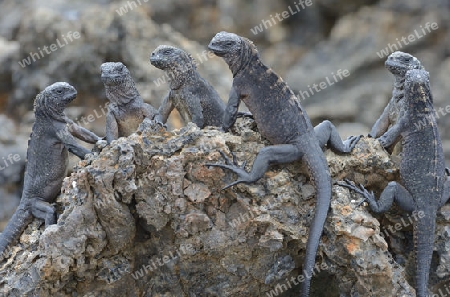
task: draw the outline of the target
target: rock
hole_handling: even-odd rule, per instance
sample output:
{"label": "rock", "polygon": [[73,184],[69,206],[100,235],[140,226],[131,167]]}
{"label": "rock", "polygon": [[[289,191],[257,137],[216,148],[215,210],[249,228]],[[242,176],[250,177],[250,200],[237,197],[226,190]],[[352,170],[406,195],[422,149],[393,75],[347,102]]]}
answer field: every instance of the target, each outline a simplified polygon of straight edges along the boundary
{"label": "rock", "polygon": [[[169,132],[142,124],[138,133],[114,141],[101,152],[78,163],[71,176],[64,180],[62,192],[57,201],[58,223],[44,230],[41,222],[35,221],[25,230],[18,245],[11,248],[7,259],[0,264],[0,294],[8,295],[71,296],[75,295],[140,296],[147,294],[154,296],[264,296],[268,293],[286,291],[285,296],[298,296],[298,277],[301,273],[308,233],[315,206],[314,191],[308,194],[311,184],[307,170],[300,161],[282,166],[273,166],[262,179],[251,185],[241,184],[225,191],[219,190],[235,178],[232,173],[205,167],[204,163],[223,162],[218,151],[235,152],[239,161],[253,162],[256,154],[267,142],[260,137],[251,119],[240,119],[234,128],[234,135],[207,128],[201,131],[192,122],[182,129]],[[383,216],[374,217],[365,205],[357,207],[360,197],[339,186],[334,186],[331,206],[318,252],[312,287],[313,296],[414,296],[412,275],[408,272],[413,260],[409,255],[413,243],[406,240],[404,249],[397,250],[391,244],[399,236],[412,237],[412,230],[406,226],[394,234],[385,231],[390,219],[395,221],[395,209]],[[362,138],[350,156],[337,155],[327,149],[326,155],[334,181],[348,178],[364,184],[378,194],[390,180],[398,180],[398,160],[392,159],[374,139]],[[431,273],[432,285],[442,286],[438,280],[449,275],[444,262],[448,259],[448,211],[444,207],[438,220],[436,252],[440,257],[440,266],[434,265]]]}
{"label": "rock", "polygon": [[2,127],[0,135],[0,205],[3,205],[0,209],[0,230],[3,230],[3,228],[18,204],[19,204],[21,193],[22,179],[24,171],[26,159],[26,147],[30,132],[21,132],[13,121],[4,115],[0,115],[0,127]]}
{"label": "rock", "polygon": [[0,94],[9,92],[13,89],[11,76],[12,78],[11,68],[14,61],[14,64],[17,60],[19,51],[19,46],[18,42],[12,41],[8,41],[0,36],[0,64],[2,66],[0,70]]}

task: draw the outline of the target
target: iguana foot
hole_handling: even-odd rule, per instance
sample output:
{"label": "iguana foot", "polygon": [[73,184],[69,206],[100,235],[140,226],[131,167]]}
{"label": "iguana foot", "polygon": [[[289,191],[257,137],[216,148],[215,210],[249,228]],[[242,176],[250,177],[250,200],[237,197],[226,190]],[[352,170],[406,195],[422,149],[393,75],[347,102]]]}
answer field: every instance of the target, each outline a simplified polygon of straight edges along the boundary
{"label": "iguana foot", "polygon": [[245,117],[253,119],[254,118],[252,113],[248,112],[238,112],[237,115],[237,117],[241,117],[243,118]]}
{"label": "iguana foot", "polygon": [[223,169],[227,169],[232,171],[233,172],[238,175],[238,179],[236,181],[225,186],[225,187],[221,189],[224,190],[237,184],[242,183],[249,183],[254,181],[250,178],[250,174],[245,171],[245,169],[246,161],[244,161],[242,165],[238,165],[236,157],[234,153],[231,153],[233,160],[231,161],[223,152],[219,150],[219,152],[224,160],[225,160],[226,164],[212,164],[208,163],[204,166],[211,167],[219,167]]}
{"label": "iguana foot", "polygon": [[103,139],[100,139],[96,142],[91,151],[93,153],[100,153],[108,144],[106,140],[106,139],[101,138]]}
{"label": "iguana foot", "polygon": [[154,122],[159,125],[163,128],[167,130],[167,128],[168,128],[166,124],[165,125],[162,121],[155,119],[154,118]]}
{"label": "iguana foot", "polygon": [[360,136],[350,136],[344,141],[343,142],[346,148],[348,148],[345,150],[349,153],[350,153],[359,141],[361,139],[362,135],[358,135]]}
{"label": "iguana foot", "polygon": [[363,196],[363,200],[358,203],[356,207],[358,207],[366,201],[376,201],[375,197],[372,191],[370,192],[366,189],[365,189],[363,185],[359,185],[359,187],[353,184],[350,180],[346,179],[343,180],[345,181],[338,181],[337,184],[341,186],[345,187],[356,192],[357,193],[361,194]]}

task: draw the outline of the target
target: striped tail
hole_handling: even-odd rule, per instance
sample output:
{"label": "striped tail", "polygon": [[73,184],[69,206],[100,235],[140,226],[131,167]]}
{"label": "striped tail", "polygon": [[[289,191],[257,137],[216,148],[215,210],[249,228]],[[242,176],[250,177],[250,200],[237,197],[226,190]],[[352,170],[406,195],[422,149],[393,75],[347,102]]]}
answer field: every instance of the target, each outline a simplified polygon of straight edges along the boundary
{"label": "striped tail", "polygon": [[7,255],[9,246],[13,244],[17,241],[24,230],[28,225],[32,222],[33,218],[31,210],[25,210],[23,206],[20,204],[16,211],[12,217],[9,221],[4,231],[0,235],[0,261],[4,259]]}
{"label": "striped tail", "polygon": [[[308,165],[312,180],[316,189],[316,199],[315,214],[310,227],[306,250],[306,255],[303,267],[304,280],[301,285],[301,297],[308,297],[309,295],[311,279],[312,278],[316,255],[323,230],[324,225],[331,202],[331,179],[327,163],[325,157],[321,155],[321,162],[314,164],[313,163],[318,160],[316,155],[313,159],[311,155],[310,158],[304,157],[303,159]],[[309,160],[315,160],[310,164]]]}

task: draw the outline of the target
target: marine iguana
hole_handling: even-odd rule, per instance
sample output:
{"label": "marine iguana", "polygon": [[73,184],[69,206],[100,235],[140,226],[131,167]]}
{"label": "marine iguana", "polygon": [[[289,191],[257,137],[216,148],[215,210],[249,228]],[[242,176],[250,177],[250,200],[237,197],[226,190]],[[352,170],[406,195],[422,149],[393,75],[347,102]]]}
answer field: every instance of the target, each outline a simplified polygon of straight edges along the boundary
{"label": "marine iguana", "polygon": [[108,110],[106,118],[106,138],[108,145],[113,140],[123,137],[127,137],[136,131],[145,118],[153,120],[158,113],[156,109],[149,104],[144,103],[137,89],[129,71],[125,65],[120,62],[106,62],[101,65],[101,79],[104,84],[107,98],[110,102],[108,105]]}
{"label": "marine iguana", "polygon": [[[185,123],[189,122],[193,122],[200,128],[207,126],[212,126],[221,127],[225,108],[225,103],[221,99],[219,95],[213,87],[198,73],[196,63],[190,54],[176,47],[165,45],[159,45],[151,54],[150,61],[153,66],[165,71],[170,83],[170,89],[168,93],[165,97],[158,111],[159,113],[158,118],[162,123],[166,123],[167,119],[174,108],[179,112],[181,117]],[[252,117],[251,113],[239,112],[237,116],[244,117]]]}
{"label": "marine iguana", "polygon": [[[405,107],[404,100],[404,89],[405,75],[408,70],[415,69],[424,69],[418,59],[410,54],[399,51],[396,51],[389,55],[385,63],[385,67],[393,74],[395,79],[394,84],[394,88],[392,93],[392,97],[390,101],[379,118],[372,127],[369,137],[376,138],[380,137],[387,131],[390,126],[393,126],[404,111]],[[391,152],[398,140],[397,140],[388,148]]]}
{"label": "marine iguana", "polygon": [[[378,201],[375,198],[373,192],[368,192],[363,186],[357,187],[348,180],[337,183],[363,195],[364,199],[368,201],[370,207],[374,212],[379,213],[387,211],[395,200],[398,206],[406,211],[419,213],[415,218],[413,225],[416,260],[416,293],[418,297],[430,296],[427,290],[430,266],[433,252],[436,212],[450,197],[450,183],[445,172],[444,157],[441,140],[438,131],[429,80],[428,72],[422,69],[415,69],[406,71],[404,85],[404,112],[402,112],[394,125],[380,137],[380,142],[386,147],[392,145],[400,137],[402,138],[403,154],[400,166],[400,182],[391,181],[383,191]],[[428,124],[418,128],[413,124],[425,120]]]}
{"label": "marine iguana", "polygon": [[231,161],[225,158],[227,164],[204,164],[208,166],[215,166],[230,170],[238,175],[238,180],[226,186],[225,188],[241,183],[253,183],[262,177],[268,169],[269,165],[293,162],[300,159],[308,165],[312,181],[315,185],[317,201],[315,214],[310,229],[303,272],[305,277],[301,290],[301,296],[308,296],[315,258],[331,199],[331,178],[328,166],[322,148],[326,145],[337,152],[348,153],[353,149],[360,137],[350,137],[343,143],[332,122],[326,121],[314,128],[309,119],[299,100],[285,82],[271,69],[261,62],[256,46],[249,40],[232,33],[219,32],[211,41],[208,47],[218,56],[222,57],[231,69],[234,79],[224,118],[223,128],[226,132],[235,122],[240,101],[244,102],[252,114],[261,135],[273,144],[260,150],[254,162],[250,173],[246,172],[244,166],[238,166],[235,160]]}
{"label": "marine iguana", "polygon": [[5,257],[9,246],[17,241],[22,232],[35,217],[44,220],[46,227],[57,222],[55,208],[51,205],[55,200],[61,188],[62,181],[66,175],[68,162],[68,151],[83,159],[90,151],[78,144],[73,136],[90,143],[95,143],[101,139],[93,133],[77,125],[66,117],[64,110],[66,106],[76,98],[77,92],[74,87],[64,82],[57,82],[47,87],[40,93],[36,97],[34,105],[35,121],[30,138],[28,142],[26,171],[25,170],[23,191],[21,201],[16,211],[8,223],[5,229],[0,235],[0,261]]}
{"label": "marine iguana", "polygon": [[159,45],[151,54],[150,61],[153,66],[165,71],[170,83],[170,89],[168,93],[165,97],[158,111],[160,121],[166,123],[168,117],[174,108],[179,112],[181,117],[185,123],[189,122],[193,122],[200,128],[207,126],[212,126],[221,127],[225,105],[216,91],[206,80],[202,78],[198,72],[194,59],[186,52],[176,47],[164,45]]}

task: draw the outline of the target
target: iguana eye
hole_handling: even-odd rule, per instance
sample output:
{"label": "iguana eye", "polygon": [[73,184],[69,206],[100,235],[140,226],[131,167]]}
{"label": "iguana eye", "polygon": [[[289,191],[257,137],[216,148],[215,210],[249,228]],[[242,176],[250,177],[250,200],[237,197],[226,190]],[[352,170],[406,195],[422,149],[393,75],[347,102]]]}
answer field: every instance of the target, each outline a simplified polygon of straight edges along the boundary
{"label": "iguana eye", "polygon": [[167,49],[163,51],[164,56],[165,55],[168,55],[172,53],[174,51],[171,49]]}
{"label": "iguana eye", "polygon": [[232,46],[233,44],[233,42],[232,41],[228,41],[224,44],[227,46]]}
{"label": "iguana eye", "polygon": [[56,91],[59,95],[60,93],[61,95],[62,91],[61,89],[57,89]]}

